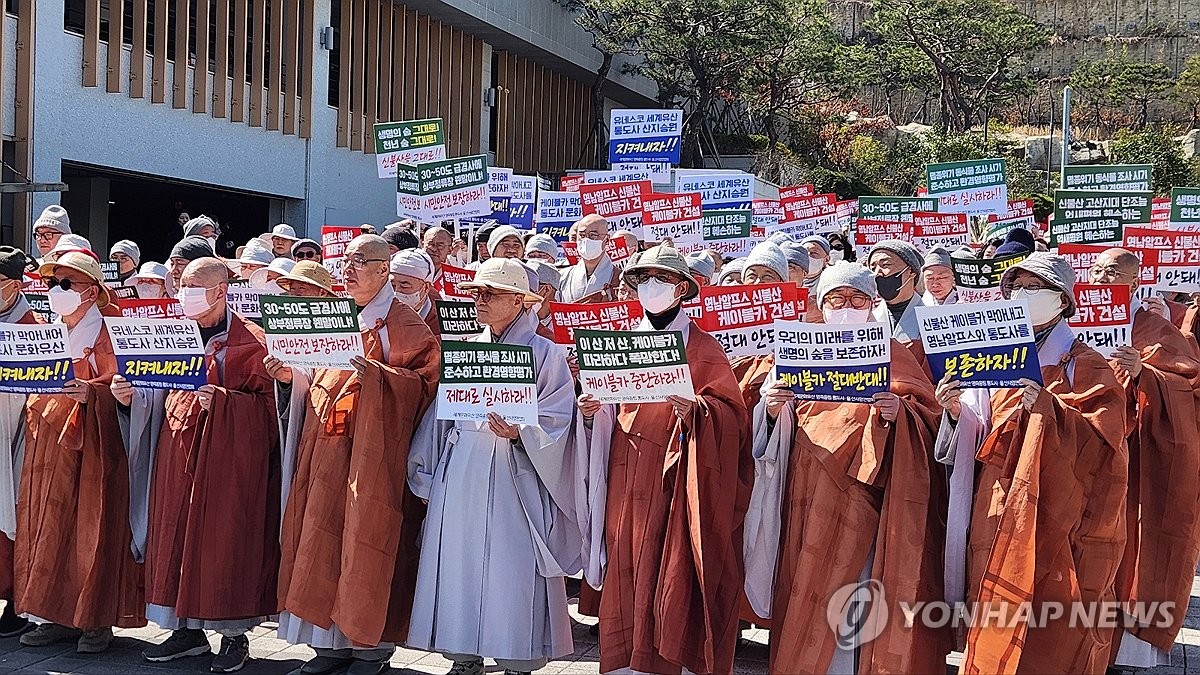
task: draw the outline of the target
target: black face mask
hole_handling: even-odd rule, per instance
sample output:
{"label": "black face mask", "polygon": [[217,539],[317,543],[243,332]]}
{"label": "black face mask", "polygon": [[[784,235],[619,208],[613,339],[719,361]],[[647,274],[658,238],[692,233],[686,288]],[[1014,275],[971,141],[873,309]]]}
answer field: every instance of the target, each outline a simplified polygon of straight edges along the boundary
{"label": "black face mask", "polygon": [[904,284],[903,276],[904,270],[887,276],[879,275],[875,277],[876,285],[880,295],[886,302],[891,302],[897,298]]}

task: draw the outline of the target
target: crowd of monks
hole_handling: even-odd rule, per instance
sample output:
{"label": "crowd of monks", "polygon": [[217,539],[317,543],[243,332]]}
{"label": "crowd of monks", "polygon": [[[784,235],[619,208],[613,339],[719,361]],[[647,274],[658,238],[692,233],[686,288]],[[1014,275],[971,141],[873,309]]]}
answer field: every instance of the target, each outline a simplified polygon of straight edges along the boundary
{"label": "crowd of monks", "polygon": [[[528,673],[574,651],[568,597],[578,594],[578,611],[598,617],[600,672],[731,674],[742,626],[769,627],[771,673],[944,673],[950,652],[963,651],[961,673],[1099,673],[1113,665],[1136,668],[1165,664],[1184,620],[1200,550],[1200,357],[1196,297],[1147,295],[1135,302],[1131,341],[1107,360],[1073,335],[1075,283],[1139,284],[1139,256],[1116,247],[1098,256],[1087,280],[1023,229],[988,250],[920,251],[902,240],[880,241],[860,260],[844,234],[771,238],[730,261],[707,250],[683,256],[668,243],[647,244],[591,215],[570,229],[580,260],[568,266],[555,239],[505,226],[485,228],[473,248],[443,227],[404,222],[354,237],[331,275],[318,244],[279,224],[226,259],[214,254],[221,227],[212,218],[181,219],[185,233],[163,264],[143,260],[136,242],[118,241],[107,255],[139,298],[175,298],[204,338],[207,384],[194,391],[144,390],[121,377],[103,318],[120,313],[96,251],[71,229],[67,211],[50,206],[34,224],[36,252],[0,247],[0,323],[41,323],[22,292],[32,277],[47,285],[50,310],[68,332],[75,377],[57,394],[0,394],[0,593],[6,601],[0,633],[33,647],[71,641],[81,654],[105,651],[116,628],[155,624],[172,632],[143,653],[150,662],[192,658],[199,668],[232,673],[248,662],[248,630],[276,620],[280,638],[315,649],[301,673],[381,674],[397,645],[440,653],[453,661],[452,675],[481,675],[489,658],[508,673]],[[890,389],[867,404],[801,400],[775,376],[772,355],[733,358],[683,310],[703,285],[794,283],[807,291],[806,321],[833,324],[887,323],[893,336]],[[1003,297],[1027,301],[1043,377],[1016,388],[974,389],[948,378],[934,381],[921,344],[916,308],[957,302],[951,257],[1029,254],[1000,280]],[[551,302],[590,303],[636,300],[645,312],[638,329],[680,331],[695,394],[653,403],[606,405],[579,389],[577,364],[552,338]],[[435,404],[441,349],[435,302],[444,264],[474,269],[474,279],[458,286],[474,300],[482,341],[532,348],[539,424],[511,424],[493,411],[479,421],[439,421]],[[262,328],[229,307],[226,293],[237,278],[280,296],[350,297],[357,307],[365,354],[348,370],[292,368],[268,354]],[[959,621],[916,620],[900,609],[933,603],[965,612]],[[1113,622],[1071,619],[1074,608],[1114,607]],[[610,260],[607,244],[618,237],[635,253],[627,260]],[[221,636],[215,655],[206,630]]]}

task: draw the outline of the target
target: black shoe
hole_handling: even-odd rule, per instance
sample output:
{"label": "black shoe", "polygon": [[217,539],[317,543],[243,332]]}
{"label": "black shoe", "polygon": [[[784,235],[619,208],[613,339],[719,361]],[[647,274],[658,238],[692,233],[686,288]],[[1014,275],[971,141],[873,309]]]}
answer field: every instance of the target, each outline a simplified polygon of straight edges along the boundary
{"label": "black shoe", "polygon": [[346,675],[381,675],[390,669],[390,664],[388,659],[373,661],[355,658],[350,666],[346,671]]}
{"label": "black shoe", "polygon": [[8,599],[2,613],[0,613],[0,638],[8,638],[20,635],[31,629],[33,625],[30,621],[18,616],[15,612],[14,607],[14,602]]}
{"label": "black shoe", "polygon": [[214,658],[209,670],[214,673],[231,673],[240,670],[245,664],[249,657],[248,644],[248,639],[245,634],[232,637],[222,636],[220,650]]}
{"label": "black shoe", "polygon": [[326,675],[343,669],[350,665],[355,659],[349,656],[345,657],[324,656],[318,655],[304,664],[300,669],[300,673],[304,675]]}
{"label": "black shoe", "polygon": [[153,662],[165,662],[186,657],[205,655],[211,653],[211,648],[203,630],[197,629],[178,629],[173,631],[169,637],[163,643],[149,647],[142,652],[145,660]]}

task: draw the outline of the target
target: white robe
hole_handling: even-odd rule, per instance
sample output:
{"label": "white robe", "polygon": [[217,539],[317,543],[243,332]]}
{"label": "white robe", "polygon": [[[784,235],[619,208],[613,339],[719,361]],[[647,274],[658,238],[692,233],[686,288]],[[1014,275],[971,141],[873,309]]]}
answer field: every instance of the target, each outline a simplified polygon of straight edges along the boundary
{"label": "white robe", "polygon": [[592,294],[602,291],[616,279],[616,271],[609,257],[606,253],[600,259],[593,273],[588,276],[583,259],[564,271],[562,281],[562,287],[560,292],[561,302],[568,303],[573,303]]}
{"label": "white robe", "polygon": [[409,484],[414,493],[428,502],[407,646],[446,653],[525,661],[559,657],[574,652],[563,577],[579,572],[581,544],[575,505],[575,461],[567,450],[575,405],[574,383],[561,347],[535,334],[536,316],[526,311],[499,337],[488,328],[472,341],[525,345],[533,347],[539,411],[539,425],[520,425],[520,442],[498,438],[485,423],[438,421],[436,405],[429,409],[416,432],[409,454]]}

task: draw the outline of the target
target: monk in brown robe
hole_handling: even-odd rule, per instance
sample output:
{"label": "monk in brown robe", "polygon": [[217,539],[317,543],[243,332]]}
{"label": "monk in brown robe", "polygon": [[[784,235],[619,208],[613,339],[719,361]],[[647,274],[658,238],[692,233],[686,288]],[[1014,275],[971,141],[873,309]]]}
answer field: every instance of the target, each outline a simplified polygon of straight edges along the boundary
{"label": "monk in brown robe", "polygon": [[382,237],[362,234],[350,243],[342,263],[345,286],[358,308],[366,357],[355,357],[352,370],[289,368],[273,357],[266,357],[267,370],[280,384],[279,401],[288,403],[283,428],[285,499],[279,582],[280,636],[292,643],[308,643],[319,653],[300,670],[315,675],[349,667],[354,675],[384,672],[395,644],[406,637],[416,577],[419,538],[425,506],[407,487],[407,457],[411,435],[435,391],[441,357],[438,343],[425,323],[412,309],[397,300],[389,279],[389,249]]}
{"label": "monk in brown robe", "polygon": [[[4,444],[6,455],[0,458],[0,497],[3,501],[0,511],[0,598],[6,602],[0,618],[0,638],[15,637],[32,627],[29,621],[17,615],[13,600],[13,558],[16,527],[16,511],[17,493],[25,442],[26,394],[4,393],[0,395],[0,443]],[[0,323],[31,324],[42,323],[41,319],[32,309],[22,291],[23,273],[29,259],[23,251],[5,245],[0,250]]]}
{"label": "monk in brown robe", "polygon": [[[937,397],[946,410],[935,453],[952,463],[945,573],[949,600],[953,580],[963,586],[978,618],[969,625],[961,673],[1103,673],[1110,661],[1113,631],[1070,620],[1075,602],[1083,609],[1116,603],[1116,573],[1124,551],[1128,454],[1126,443],[1125,395],[1108,363],[1096,351],[1076,339],[1064,319],[1073,315],[1075,274],[1065,257],[1039,251],[1006,270],[1000,284],[1005,297],[1026,299],[1037,342],[1043,385],[1026,379],[1021,388],[967,391],[986,394],[972,401],[957,382],[944,380],[937,386]],[[1067,603],[1062,617],[1040,620],[1046,601]],[[969,536],[963,550],[951,542],[962,541],[958,516],[970,512]],[[951,559],[965,554],[965,569]],[[1024,604],[1039,621],[1020,611]]]}
{"label": "monk in brown robe", "polygon": [[62,394],[28,396],[27,439],[17,512],[17,537],[14,561],[16,610],[46,622],[20,637],[23,645],[41,646],[76,638],[78,653],[103,652],[112,640],[112,626],[133,627],[145,625],[142,571],[131,550],[130,499],[130,470],[117,419],[116,402],[108,388],[118,366],[100,310],[111,302],[98,261],[86,252],[67,252],[56,262],[43,265],[38,271],[50,287],[50,307],[67,326],[75,379],[67,383]]}
{"label": "monk in brown robe", "polygon": [[[742,274],[743,285],[779,283],[788,280],[788,261],[783,251],[773,242],[767,241],[755,246],[745,259],[745,263]],[[731,358],[731,367],[737,380],[748,410],[752,410],[760,399],[762,387],[774,366],[774,354],[742,356]],[[811,320],[806,316],[805,321]]]}
{"label": "monk in brown robe", "polygon": [[[1114,660],[1117,666],[1148,667],[1170,663],[1171,648],[1183,622],[1200,553],[1200,483],[1194,478],[1200,474],[1200,360],[1194,344],[1171,323],[1161,301],[1134,303],[1132,345],[1119,347],[1110,362],[1127,395],[1129,478],[1126,516],[1128,537],[1117,581],[1118,598],[1125,603],[1175,603],[1168,622],[1155,611],[1141,619],[1126,614],[1129,625],[1118,632]],[[1139,284],[1139,258],[1132,252],[1115,247],[1098,255],[1089,273],[1093,283],[1129,285],[1134,294]]]}
{"label": "monk in brown robe", "polygon": [[434,301],[438,299],[433,287],[436,272],[432,258],[425,251],[413,248],[396,251],[390,259],[391,284],[399,301],[416,311],[440,342],[440,325],[437,311]]}
{"label": "monk in brown robe", "polygon": [[[266,355],[265,340],[260,327],[230,310],[226,302],[228,268],[217,258],[207,257],[190,262],[182,272],[179,296],[184,315],[197,322],[204,342],[208,383],[195,391],[171,390],[165,397],[162,429],[156,444],[150,486],[145,564],[149,620],[173,631],[166,641],[142,652],[147,661],[160,662],[210,653],[205,628],[221,634],[221,649],[209,668],[215,673],[240,670],[249,656],[246,632],[277,612],[277,592],[280,471],[274,386],[262,363]],[[133,405],[134,387],[124,378],[114,375],[112,392],[121,405]]]}
{"label": "monk in brown robe", "polygon": [[[695,297],[699,291],[683,257],[667,244],[649,249],[627,267],[622,277],[636,286],[646,317],[637,330],[682,331],[688,365],[696,391],[695,399],[673,396],[665,402],[603,406],[586,393],[578,401],[585,425],[590,423],[589,448],[594,458],[608,456],[603,538],[608,554],[600,607],[601,672],[629,668],[636,671],[672,675],[686,669],[703,674],[732,672],[738,625],[738,602],[743,589],[742,523],[748,503],[753,469],[748,446],[749,422],[742,398],[720,343],[699,329],[681,309],[681,301]],[[588,489],[605,489],[602,475]],[[589,551],[601,551],[600,542],[592,542]],[[596,529],[584,525],[583,531],[594,536]]]}
{"label": "monk in brown robe", "polygon": [[[932,386],[915,357],[896,340],[891,343],[890,391],[876,394],[872,404],[795,400],[792,390],[777,380],[767,387],[762,401],[754,411],[754,450],[757,466],[751,509],[761,509],[747,518],[747,593],[758,612],[769,614],[772,624],[770,672],[782,673],[933,673],[943,671],[951,639],[947,627],[906,626],[901,606],[941,599],[941,551],[944,535],[944,478],[930,451],[939,413]],[[874,278],[866,268],[856,265],[836,265],[824,270],[814,298],[830,325],[875,322],[870,310],[878,298]],[[869,582],[882,584],[885,595],[871,598],[871,603],[886,602],[888,622],[846,635],[840,625],[851,619],[848,611],[838,616],[838,631],[830,625],[830,607],[845,607],[846,589]],[[877,617],[882,609],[872,606],[866,612]]]}

